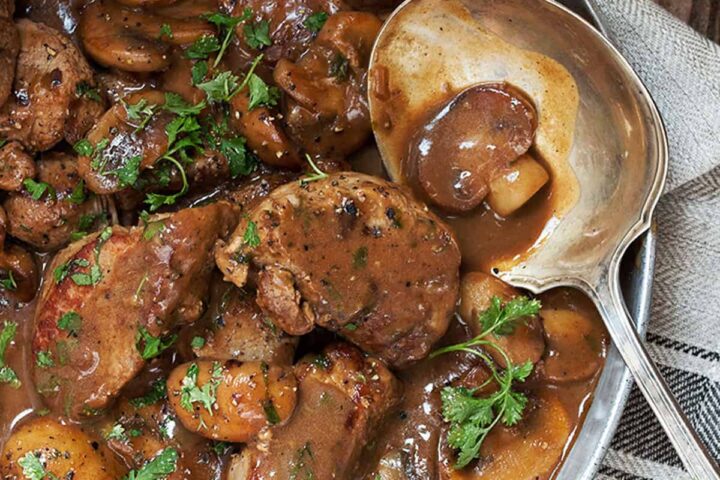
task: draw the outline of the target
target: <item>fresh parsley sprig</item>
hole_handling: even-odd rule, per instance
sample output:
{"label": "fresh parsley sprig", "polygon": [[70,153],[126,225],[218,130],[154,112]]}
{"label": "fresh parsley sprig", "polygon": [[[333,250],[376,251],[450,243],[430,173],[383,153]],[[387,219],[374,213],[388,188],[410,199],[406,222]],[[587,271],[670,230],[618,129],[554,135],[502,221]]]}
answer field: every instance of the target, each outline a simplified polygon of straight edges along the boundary
{"label": "fresh parsley sprig", "polygon": [[16,389],[20,388],[21,383],[15,371],[10,366],[6,364],[5,355],[7,349],[14,338],[17,330],[18,324],[12,321],[4,321],[3,328],[0,334],[0,384],[5,383]]}
{"label": "fresh parsley sprig", "polygon": [[122,480],[163,480],[176,471],[179,455],[177,449],[169,447],[163,450],[159,453],[151,460],[138,470],[132,470]]}
{"label": "fresh parsley sprig", "polygon": [[[180,405],[189,412],[194,412],[193,403],[200,403],[212,417],[214,405],[216,401],[216,393],[221,381],[223,368],[220,362],[214,361],[211,367],[211,379],[200,387],[197,382],[198,380],[199,368],[197,363],[192,363],[188,368],[185,376],[182,380],[181,390]],[[206,427],[200,416],[200,428]]]}
{"label": "fresh parsley sprig", "polygon": [[319,168],[314,162],[309,154],[306,154],[306,159],[311,168],[314,173],[306,175],[299,180],[301,186],[305,185],[312,182],[327,178],[328,174],[319,169]]}
{"label": "fresh parsley sprig", "polygon": [[[490,431],[499,423],[509,426],[515,425],[521,420],[523,412],[527,404],[527,398],[524,394],[513,389],[515,383],[524,382],[532,372],[534,366],[530,361],[516,366],[504,350],[492,338],[498,335],[507,335],[513,332],[519,320],[537,314],[541,308],[540,301],[521,296],[513,299],[503,305],[501,298],[493,297],[489,308],[478,316],[478,320],[482,328],[481,334],[466,342],[442,348],[431,353],[430,358],[449,352],[463,352],[480,357],[490,370],[491,376],[484,384],[472,389],[461,387],[445,387],[441,393],[444,420],[449,423],[448,444],[459,451],[455,468],[460,469],[468,465],[473,459],[478,458],[481,446]],[[505,362],[506,368],[500,373],[491,357],[477,347],[493,349],[498,352]],[[477,391],[494,382],[499,386],[495,392],[483,397],[476,396]]]}

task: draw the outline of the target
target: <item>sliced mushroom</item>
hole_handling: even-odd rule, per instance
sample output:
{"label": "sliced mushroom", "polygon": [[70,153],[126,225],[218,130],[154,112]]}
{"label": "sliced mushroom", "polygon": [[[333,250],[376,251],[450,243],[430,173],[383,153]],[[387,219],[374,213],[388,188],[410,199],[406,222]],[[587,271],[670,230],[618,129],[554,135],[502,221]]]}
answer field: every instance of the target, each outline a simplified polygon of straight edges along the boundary
{"label": "sliced mushroom", "polygon": [[[496,296],[505,302],[520,294],[517,290],[492,276],[481,272],[472,272],[465,275],[461,281],[461,297],[459,311],[462,318],[469,326],[475,336],[481,333],[482,328],[477,317],[490,307],[492,298]],[[493,335],[493,341],[503,348],[512,362],[516,364],[527,362],[538,363],[545,350],[542,325],[537,317],[529,317],[524,321],[518,320],[512,333],[507,335]],[[505,367],[504,358],[491,347],[487,352],[501,367]]]}
{"label": "sliced mushroom", "polygon": [[288,98],[284,107],[284,115],[291,137],[308,152],[319,155],[343,157],[357,150],[369,137],[371,130],[365,87],[369,57],[373,44],[382,24],[375,15],[361,12],[341,12],[329,18],[309,50],[295,63],[283,58],[278,62],[273,73],[274,80],[286,94]]}
{"label": "sliced mushroom", "polygon": [[546,378],[552,382],[561,383],[591,379],[602,366],[606,347],[604,338],[598,325],[580,312],[567,309],[546,309],[541,312],[548,349],[544,359],[544,373]]}
{"label": "sliced mushroom", "polygon": [[473,209],[483,201],[489,190],[488,184],[495,174],[528,150],[532,144],[537,123],[537,115],[534,107],[525,94],[506,84],[482,84],[465,90],[439,109],[418,129],[410,151],[409,161],[416,166],[420,183],[425,192],[433,202],[447,210],[462,212]]}
{"label": "sliced mushroom", "polygon": [[[133,72],[151,72],[166,69],[170,63],[170,45],[182,45],[191,43],[203,35],[212,35],[216,32],[206,21],[196,16],[181,17],[132,9],[118,4],[111,0],[97,0],[86,7],[82,14],[78,30],[83,45],[87,53],[101,65]],[[161,35],[161,29],[164,24],[169,25],[172,35]]]}

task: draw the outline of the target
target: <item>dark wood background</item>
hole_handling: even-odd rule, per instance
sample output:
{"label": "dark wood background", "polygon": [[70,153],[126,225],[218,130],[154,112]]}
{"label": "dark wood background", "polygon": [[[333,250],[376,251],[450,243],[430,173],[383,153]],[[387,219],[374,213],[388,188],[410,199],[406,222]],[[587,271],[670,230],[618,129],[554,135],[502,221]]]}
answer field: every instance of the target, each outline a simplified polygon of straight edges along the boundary
{"label": "dark wood background", "polygon": [[720,0],[653,0],[667,9],[680,19],[689,24],[698,31],[720,44]]}

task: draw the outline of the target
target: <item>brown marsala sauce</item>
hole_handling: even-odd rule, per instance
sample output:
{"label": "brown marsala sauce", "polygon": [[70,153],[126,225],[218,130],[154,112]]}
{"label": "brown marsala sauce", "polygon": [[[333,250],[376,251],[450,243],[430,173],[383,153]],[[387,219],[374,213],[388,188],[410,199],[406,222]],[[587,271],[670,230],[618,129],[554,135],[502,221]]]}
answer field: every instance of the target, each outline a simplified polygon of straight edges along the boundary
{"label": "brown marsala sauce", "polygon": [[[514,462],[535,465],[538,458],[547,463],[544,473],[532,478],[548,479],[554,476],[581,425],[602,368],[608,338],[600,318],[589,300],[576,291],[562,289],[544,293],[540,298],[545,309],[573,310],[590,322],[591,327],[584,333],[583,342],[595,349],[600,360],[594,374],[585,380],[552,383],[542,378],[543,360],[537,365],[535,374],[521,387],[531,398],[525,419],[516,427],[496,429],[488,438],[482,452],[486,457],[490,453],[497,462],[479,461],[462,471],[452,471],[454,454],[442,446],[446,427],[441,417],[440,390],[459,379],[472,369],[474,362],[466,355],[454,354],[424,360],[396,374],[404,385],[403,402],[388,417],[364,452],[356,479],[375,480],[377,462],[401,473],[397,479],[420,480],[443,478],[465,479],[494,478],[490,469],[495,465],[512,463],[508,457],[517,456]],[[489,271],[494,259],[517,255],[525,251],[536,241],[552,214],[548,206],[553,190],[552,181],[517,213],[508,218],[499,217],[483,204],[466,214],[451,214],[433,208],[455,230],[463,255],[463,272]],[[16,371],[23,384],[18,390],[0,383],[0,447],[4,444],[14,427],[19,423],[34,416],[48,414],[32,382],[30,349],[35,302],[17,307],[0,305],[0,327],[5,320],[19,323],[17,333],[5,356],[8,365]],[[198,458],[197,467],[187,478],[221,478],[227,456],[217,462],[205,462],[207,443],[176,425],[173,434],[189,458]],[[19,9],[35,19],[72,32],[74,27],[73,1],[54,0],[49,3],[53,8],[43,9],[44,2],[25,0]],[[151,362],[142,374],[123,391],[122,397],[127,398],[146,392],[153,380],[166,374],[178,360],[171,355]],[[353,158],[355,169],[378,175],[384,174],[376,147],[369,146]],[[468,327],[456,317],[441,344],[447,345],[466,340],[470,335]],[[100,433],[108,421],[114,421],[114,417],[100,415],[84,424],[88,430]],[[426,110],[434,113],[459,92],[453,92]],[[545,450],[534,450],[523,439],[539,438]],[[417,176],[411,176],[411,188],[421,198],[427,200],[417,184]],[[428,118],[409,119],[415,132],[427,122]],[[558,353],[549,348],[544,355],[544,359],[556,357]],[[553,417],[548,423],[538,414],[549,411]],[[560,447],[546,439],[561,437]],[[572,368],[573,358],[568,358],[568,367]],[[543,160],[533,152],[535,159]]]}

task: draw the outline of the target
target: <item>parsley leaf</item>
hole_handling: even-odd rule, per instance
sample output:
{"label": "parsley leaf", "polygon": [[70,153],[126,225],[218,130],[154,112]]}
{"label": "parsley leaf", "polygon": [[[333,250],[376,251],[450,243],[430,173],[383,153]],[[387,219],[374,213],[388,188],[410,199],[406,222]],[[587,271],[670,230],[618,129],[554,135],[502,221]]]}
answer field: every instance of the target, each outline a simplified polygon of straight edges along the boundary
{"label": "parsley leaf", "polygon": [[54,362],[52,358],[52,352],[48,351],[38,351],[36,358],[36,365],[41,368],[48,368],[54,366]]}
{"label": "parsley leaf", "polygon": [[185,56],[190,59],[207,59],[211,53],[217,52],[222,48],[216,36],[210,35],[203,35],[194,42],[185,52]]}
{"label": "parsley leaf", "polygon": [[192,115],[198,115],[206,107],[206,103],[202,101],[195,105],[192,105],[184,100],[179,94],[171,92],[165,92],[165,102],[162,109],[181,116]]}
{"label": "parsley leaf", "polygon": [[144,98],[132,105],[125,103],[123,100],[123,104],[126,110],[128,120],[136,122],[135,127],[135,132],[139,132],[143,130],[153,117],[158,106],[155,104],[151,104]]}
{"label": "parsley leaf", "polygon": [[0,280],[0,286],[4,289],[8,291],[16,291],[18,286],[14,278],[12,270],[7,270],[8,277]]}
{"label": "parsley leaf", "polygon": [[216,74],[211,80],[198,84],[197,87],[203,90],[206,94],[207,98],[210,103],[215,103],[228,102],[238,91],[239,81],[238,77],[233,74],[229,71],[225,71]]}
{"label": "parsley leaf", "polygon": [[13,340],[16,333],[18,324],[12,321],[5,321],[2,331],[0,333],[0,384],[5,383],[16,389],[20,388],[21,383],[15,371],[5,363],[5,354],[8,347]]}
{"label": "parsley leaf", "polygon": [[102,99],[97,89],[92,87],[91,85],[84,81],[76,83],[76,93],[77,97],[84,97],[97,102],[102,102]]}
{"label": "parsley leaf", "polygon": [[55,190],[52,186],[45,182],[38,182],[31,178],[27,178],[23,181],[23,185],[30,195],[33,200],[38,200],[47,192],[49,197],[55,198],[56,194]]}
{"label": "parsley leaf", "polygon": [[109,173],[113,174],[118,178],[119,186],[123,188],[133,186],[137,181],[140,171],[140,167],[142,159],[142,155],[135,155],[135,156],[128,158],[123,166]]}
{"label": "parsley leaf", "polygon": [[267,85],[259,76],[252,72],[249,76],[248,85],[250,102],[248,108],[250,111],[260,106],[276,106],[280,97],[280,90],[276,87]]}
{"label": "parsley leaf", "polygon": [[18,464],[22,467],[22,472],[24,477],[29,480],[44,480],[48,478],[52,480],[57,479],[56,476],[46,471],[44,466],[40,460],[39,456],[32,452],[28,452],[18,460]]}
{"label": "parsley leaf", "polygon": [[115,423],[110,430],[103,435],[106,440],[114,440],[124,442],[128,440],[127,433],[126,435],[125,429],[121,423]]}
{"label": "parsley leaf", "polygon": [[165,37],[169,39],[173,39],[173,34],[172,29],[170,25],[164,22],[161,26],[158,38],[161,39]]}
{"label": "parsley leaf", "polygon": [[328,18],[328,14],[324,12],[316,12],[309,16],[302,24],[309,30],[315,33],[317,33],[321,30]]}
{"label": "parsley leaf", "polygon": [[209,70],[207,61],[203,60],[195,63],[191,69],[191,80],[193,85],[197,85],[202,82],[205,78]]}
{"label": "parsley leaf", "polygon": [[154,404],[161,400],[165,399],[167,396],[167,391],[166,380],[160,379],[153,383],[150,391],[146,395],[129,400],[130,404],[137,409],[143,408]]}
{"label": "parsley leaf", "polygon": [[218,50],[219,51],[213,63],[213,67],[217,67],[225,52],[231,40],[237,25],[249,19],[252,15],[252,10],[248,8],[245,8],[242,15],[238,17],[233,17],[221,12],[216,12],[206,16],[205,18],[210,22],[216,25],[223,40]]}
{"label": "parsley leaf", "polygon": [[[211,369],[211,380],[202,386],[198,386],[197,382],[199,370],[197,363],[193,363],[189,366],[185,376],[182,381],[180,404],[186,411],[193,412],[193,403],[200,403],[208,412],[212,417],[213,413],[213,407],[216,401],[216,392],[222,377],[222,365],[218,362],[213,362]],[[201,427],[205,424],[201,423]]]}
{"label": "parsley leaf", "polygon": [[[498,297],[493,297],[489,308],[478,316],[478,320],[482,327],[482,333],[473,339],[463,343],[442,348],[432,353],[430,358],[446,353],[459,351],[476,355],[482,359],[490,370],[492,380],[498,387],[496,391],[484,397],[476,396],[477,389],[469,389],[462,387],[446,387],[441,391],[442,408],[444,420],[450,424],[447,440],[449,446],[458,450],[458,457],[454,468],[459,469],[464,467],[479,456],[481,446],[490,431],[499,423],[509,426],[517,424],[521,419],[528,400],[523,393],[513,390],[515,382],[524,382],[532,372],[534,366],[530,361],[519,365],[513,364],[504,350],[491,339],[498,335],[511,334],[520,318],[538,314],[541,302],[523,297],[517,297],[504,304]],[[493,348],[504,358],[506,369],[500,373],[491,358],[476,347]]]}
{"label": "parsley leaf", "polygon": [[299,180],[301,186],[306,184],[312,182],[324,179],[328,177],[328,174],[320,170],[314,162],[309,154],[306,154],[306,159],[312,170],[313,170],[314,174],[307,174]]}
{"label": "parsley leaf", "polygon": [[66,200],[70,202],[76,204],[80,204],[84,202],[86,198],[84,187],[84,180],[81,179],[73,189],[70,195]]}
{"label": "parsley leaf", "polygon": [[243,243],[251,248],[255,248],[260,245],[261,241],[257,231],[257,226],[255,222],[251,220],[249,220],[243,236]]}
{"label": "parsley leaf", "polygon": [[204,338],[200,336],[194,336],[191,341],[191,347],[195,349],[199,349],[203,347],[204,346],[206,342]]}
{"label": "parsley leaf", "polygon": [[260,49],[266,46],[270,46],[272,43],[269,34],[269,22],[265,20],[254,23],[246,23],[243,28],[244,37],[247,44],[254,49]]}
{"label": "parsley leaf", "polygon": [[220,140],[219,150],[227,159],[231,176],[233,179],[241,175],[248,175],[254,171],[257,166],[257,162],[254,156],[247,152],[245,137],[235,137],[233,138],[224,138]]}
{"label": "parsley leaf", "polygon": [[140,326],[136,335],[136,347],[144,360],[148,360],[157,357],[164,351],[173,345],[177,339],[177,335],[173,334],[165,337],[154,337],[144,326]]}
{"label": "parsley leaf", "polygon": [[77,336],[81,329],[82,322],[82,318],[77,312],[73,311],[68,311],[61,316],[57,323],[59,329],[66,331],[69,335],[73,336]]}
{"label": "parsley leaf", "polygon": [[329,69],[329,75],[335,78],[340,82],[344,81],[348,79],[349,71],[349,61],[343,54],[337,53],[334,57],[330,64]]}
{"label": "parsley leaf", "polygon": [[178,453],[176,449],[170,447],[163,450],[141,468],[137,471],[133,470],[122,480],[162,480],[177,470]]}
{"label": "parsley leaf", "polygon": [[74,144],[73,148],[75,152],[82,156],[90,156],[93,154],[94,148],[92,144],[87,139],[83,139]]}
{"label": "parsley leaf", "polygon": [[53,277],[56,284],[58,284],[64,280],[70,273],[75,267],[85,267],[89,266],[89,262],[87,260],[82,258],[73,259],[68,262],[62,264],[57,267],[53,270]]}

